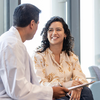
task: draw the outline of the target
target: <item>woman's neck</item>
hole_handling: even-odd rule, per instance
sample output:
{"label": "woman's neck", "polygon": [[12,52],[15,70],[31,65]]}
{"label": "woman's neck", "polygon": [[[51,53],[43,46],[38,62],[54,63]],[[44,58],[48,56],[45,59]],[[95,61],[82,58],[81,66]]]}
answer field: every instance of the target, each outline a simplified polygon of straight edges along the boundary
{"label": "woman's neck", "polygon": [[60,55],[60,54],[62,51],[62,45],[50,45],[50,49],[53,53],[55,55]]}

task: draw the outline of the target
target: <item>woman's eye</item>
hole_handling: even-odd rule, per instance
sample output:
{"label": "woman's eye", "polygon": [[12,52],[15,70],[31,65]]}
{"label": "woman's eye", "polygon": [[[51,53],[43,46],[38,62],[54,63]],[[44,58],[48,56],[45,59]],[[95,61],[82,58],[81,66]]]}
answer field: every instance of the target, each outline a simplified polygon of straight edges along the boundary
{"label": "woman's eye", "polygon": [[61,31],[61,29],[57,29],[57,31]]}
{"label": "woman's eye", "polygon": [[50,32],[54,30],[48,30]]}

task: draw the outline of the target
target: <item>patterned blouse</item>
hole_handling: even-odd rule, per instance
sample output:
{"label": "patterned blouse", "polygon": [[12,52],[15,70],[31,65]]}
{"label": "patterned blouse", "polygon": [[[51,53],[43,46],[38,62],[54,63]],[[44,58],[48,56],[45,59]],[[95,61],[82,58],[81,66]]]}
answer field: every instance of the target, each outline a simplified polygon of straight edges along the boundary
{"label": "patterned blouse", "polygon": [[62,83],[66,86],[64,87],[70,87],[72,83],[71,79],[72,80],[77,80],[77,79],[81,81],[83,83],[87,83],[87,81],[84,74],[83,73],[81,69],[80,64],[78,58],[74,53],[70,52],[71,54],[70,56],[66,55],[68,54],[63,51],[62,52],[60,55],[60,64],[59,64],[55,61],[55,57],[51,50],[48,47],[44,52],[40,53],[37,53],[37,51],[34,55],[34,59],[33,60],[36,73],[37,76],[41,85],[50,86],[57,86],[59,82],[60,83]]}

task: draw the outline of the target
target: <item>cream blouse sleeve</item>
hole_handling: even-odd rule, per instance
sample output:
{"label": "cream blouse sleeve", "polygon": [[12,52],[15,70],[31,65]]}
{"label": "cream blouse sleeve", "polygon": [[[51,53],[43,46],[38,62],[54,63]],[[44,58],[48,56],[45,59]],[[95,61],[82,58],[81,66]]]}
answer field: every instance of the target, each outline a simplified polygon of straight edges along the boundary
{"label": "cream blouse sleeve", "polygon": [[46,73],[45,68],[46,70],[45,66],[46,68],[45,64],[45,60],[43,56],[44,55],[42,55],[39,53],[35,53],[33,58],[35,58],[33,60],[36,74],[41,85],[48,86],[57,86],[58,84],[59,79],[58,78],[54,78],[53,80],[49,82],[49,81],[46,77]]}
{"label": "cream blouse sleeve", "polygon": [[72,62],[73,70],[73,78],[71,79],[75,80],[79,79],[82,83],[88,83],[86,79],[85,75],[82,71],[78,58],[75,54],[72,53],[72,56],[70,58]]}

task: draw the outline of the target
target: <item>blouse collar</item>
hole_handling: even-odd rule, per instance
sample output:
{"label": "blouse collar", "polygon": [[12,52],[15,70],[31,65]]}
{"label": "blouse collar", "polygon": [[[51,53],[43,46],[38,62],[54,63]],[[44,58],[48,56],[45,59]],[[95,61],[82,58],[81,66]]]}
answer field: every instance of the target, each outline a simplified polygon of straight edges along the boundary
{"label": "blouse collar", "polygon": [[[47,48],[47,50],[50,54],[54,54],[53,53],[50,49],[51,48]],[[59,54],[61,55],[65,52],[63,51]]]}

